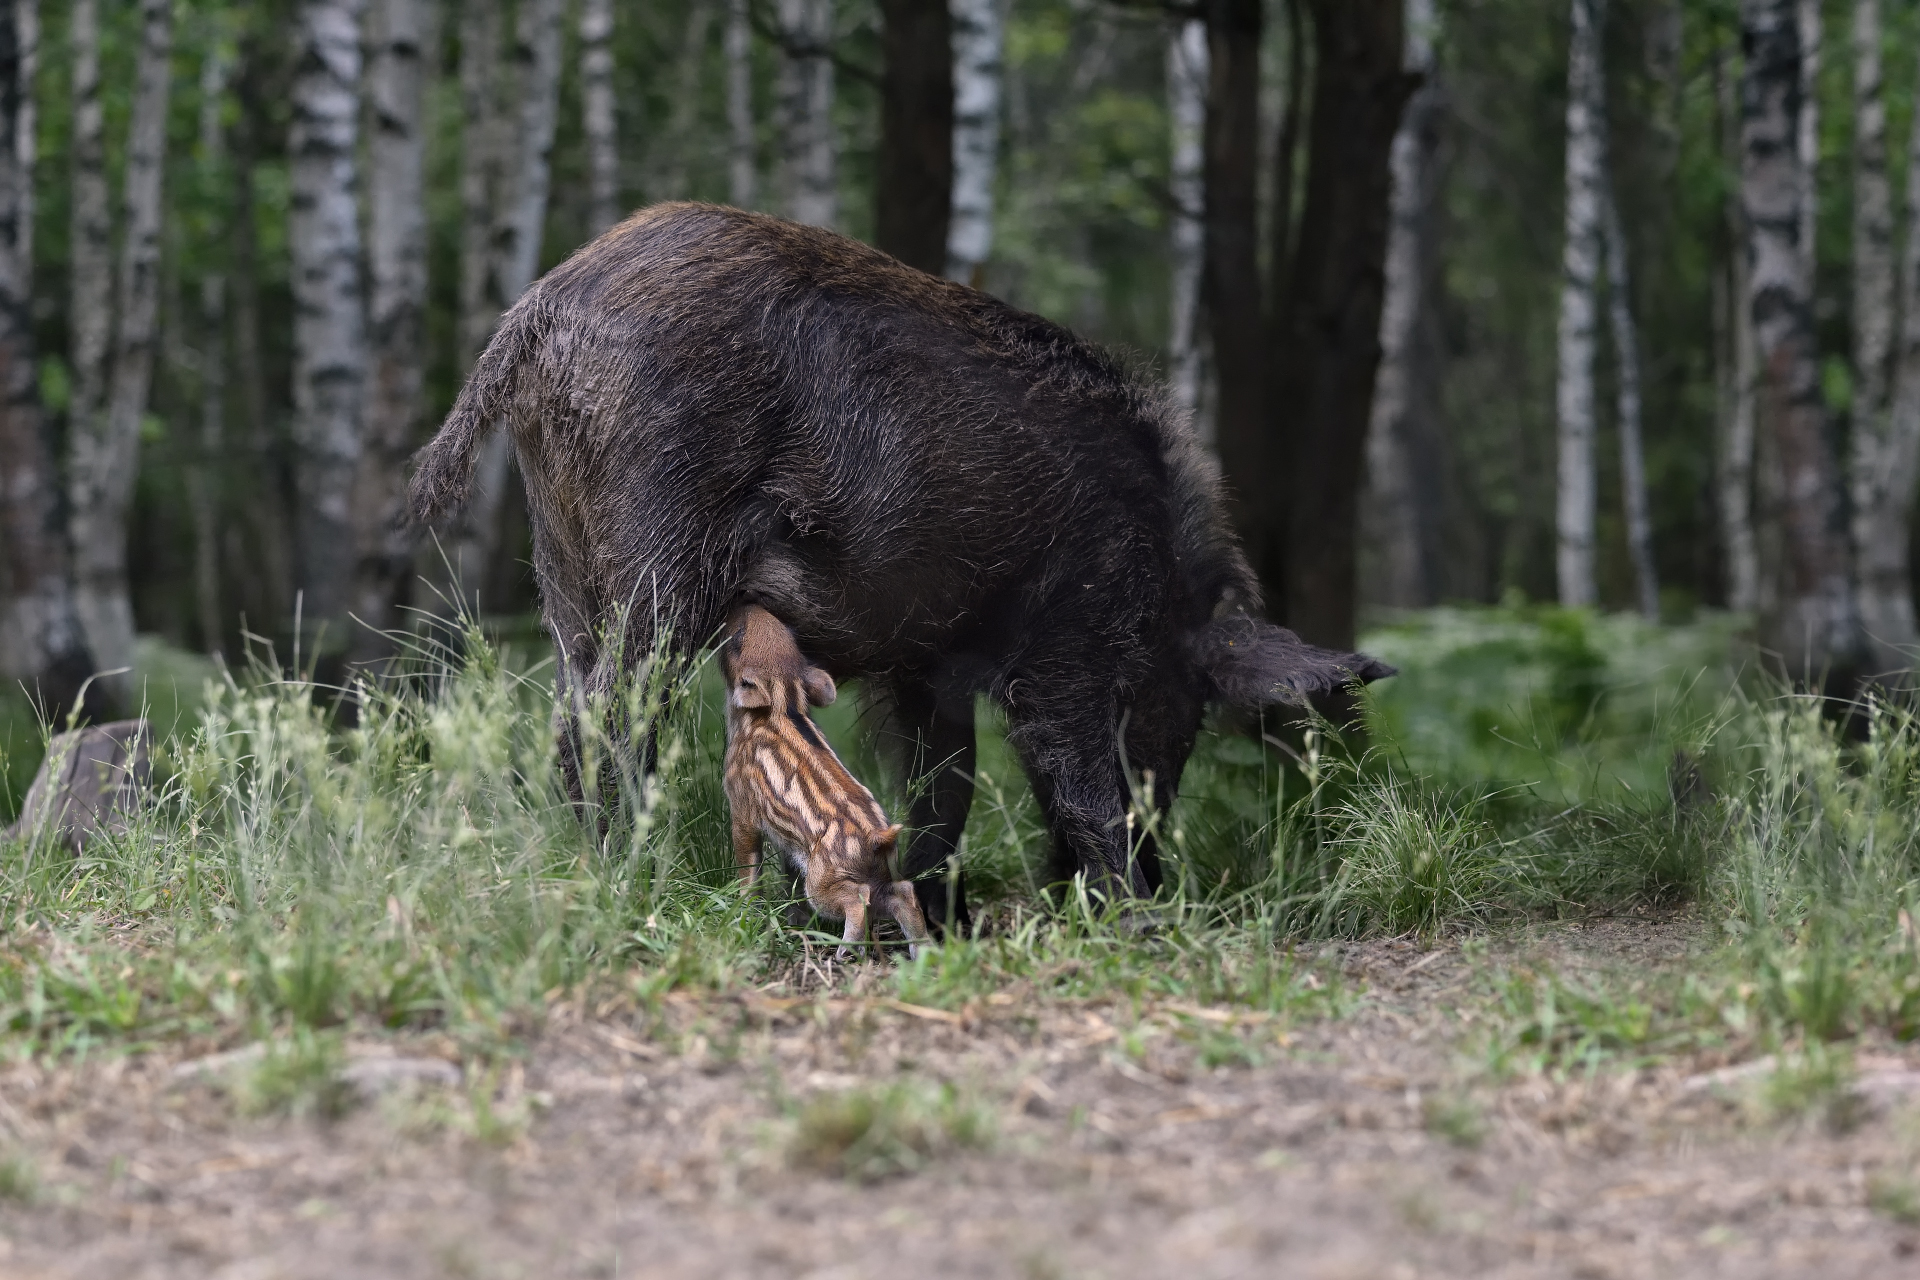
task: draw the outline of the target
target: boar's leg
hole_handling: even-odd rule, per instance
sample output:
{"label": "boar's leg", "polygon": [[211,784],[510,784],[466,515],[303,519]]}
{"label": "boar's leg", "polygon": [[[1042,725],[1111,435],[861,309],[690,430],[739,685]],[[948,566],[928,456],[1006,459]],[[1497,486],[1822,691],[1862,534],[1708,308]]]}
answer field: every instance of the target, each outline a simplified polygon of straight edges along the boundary
{"label": "boar's leg", "polygon": [[909,736],[908,779],[910,793],[915,795],[907,825],[910,833],[901,875],[912,881],[926,922],[937,934],[949,925],[965,934],[972,927],[964,893],[964,875],[945,872],[961,841],[973,798],[976,751],[972,696],[939,697],[925,684],[903,682],[894,691],[896,730]]}
{"label": "boar's leg", "polygon": [[[1148,896],[1152,891],[1143,857],[1129,858],[1129,833],[1126,823],[1127,791],[1113,718],[1093,719],[1088,710],[1099,705],[1095,699],[1042,702],[1019,701],[1009,708],[1010,738],[1019,751],[1053,838],[1053,873],[1057,882],[1084,872],[1090,891],[1106,897]],[[1150,856],[1157,877],[1158,858]]]}

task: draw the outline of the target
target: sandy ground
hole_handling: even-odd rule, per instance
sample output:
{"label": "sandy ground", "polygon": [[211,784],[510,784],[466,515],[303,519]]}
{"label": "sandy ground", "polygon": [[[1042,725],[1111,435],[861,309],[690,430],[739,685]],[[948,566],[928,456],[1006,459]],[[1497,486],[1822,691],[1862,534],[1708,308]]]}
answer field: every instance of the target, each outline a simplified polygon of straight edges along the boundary
{"label": "sandy ground", "polygon": [[[0,1079],[0,1130],[38,1169],[38,1194],[0,1205],[0,1275],[83,1277],[977,1277],[1910,1276],[1920,1272],[1920,1231],[1868,1206],[1875,1188],[1909,1175],[1920,1146],[1904,1098],[1916,1061],[1860,1050],[1864,1097],[1852,1130],[1760,1120],[1739,1083],[1702,1087],[1700,1062],[1570,1081],[1486,1082],[1463,1052],[1459,1024],[1441,1012],[1468,978],[1457,952],[1383,943],[1348,954],[1349,979],[1368,993],[1350,1017],[1282,1026],[1189,1007],[1033,1002],[1012,991],[955,1016],[855,994],[669,1001],[654,1013],[558,1004],[522,1059],[484,1081],[398,1087],[334,1120],[242,1118],[216,1071],[160,1054],[12,1071]],[[949,1080],[997,1118],[992,1148],[941,1157],[914,1174],[865,1184],[795,1166],[788,1144],[796,1103],[815,1093],[904,1078]],[[1556,932],[1543,946],[1564,964],[1685,963],[1687,927],[1628,920]],[[443,1038],[420,1036],[351,1045],[356,1061],[453,1056]],[[1259,1061],[1207,1068],[1201,1055],[1230,1031]],[[476,1137],[468,1098],[491,1098],[496,1132]]]}

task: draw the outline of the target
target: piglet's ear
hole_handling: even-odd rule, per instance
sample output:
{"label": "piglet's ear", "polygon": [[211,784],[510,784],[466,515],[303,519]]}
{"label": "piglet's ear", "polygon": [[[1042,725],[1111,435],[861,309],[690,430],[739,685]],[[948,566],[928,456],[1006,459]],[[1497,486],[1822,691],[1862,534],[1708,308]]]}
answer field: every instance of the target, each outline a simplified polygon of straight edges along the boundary
{"label": "piglet's ear", "polygon": [[802,676],[802,685],[809,703],[814,706],[829,706],[836,700],[837,690],[833,679],[821,668],[808,666]]}
{"label": "piglet's ear", "polygon": [[1395,668],[1366,655],[1325,649],[1303,643],[1294,632],[1239,612],[1214,620],[1191,635],[1190,652],[1207,676],[1217,699],[1247,707],[1276,703],[1304,705],[1310,695],[1330,691],[1352,682],[1365,683],[1397,674]]}

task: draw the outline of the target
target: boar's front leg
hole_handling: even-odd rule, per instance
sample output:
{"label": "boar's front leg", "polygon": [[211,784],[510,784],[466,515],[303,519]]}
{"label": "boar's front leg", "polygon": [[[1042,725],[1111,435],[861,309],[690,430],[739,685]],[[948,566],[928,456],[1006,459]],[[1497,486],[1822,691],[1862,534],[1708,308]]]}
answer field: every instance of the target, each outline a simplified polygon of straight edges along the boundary
{"label": "boar's front leg", "polygon": [[915,683],[897,687],[894,696],[898,731],[909,736],[908,781],[913,800],[908,821],[909,838],[901,874],[913,883],[924,918],[936,932],[951,927],[964,934],[971,929],[962,873],[945,874],[951,860],[957,853],[973,799],[976,745],[972,696],[939,698],[927,685]]}
{"label": "boar's front leg", "polygon": [[1009,707],[1010,739],[1019,751],[1053,838],[1053,871],[1061,882],[1080,872],[1085,875],[1089,890],[1104,897],[1149,896],[1153,890],[1144,865],[1129,856],[1128,796],[1114,720],[1102,711],[1100,700],[1063,701],[1050,698],[1036,703],[1023,700]]}

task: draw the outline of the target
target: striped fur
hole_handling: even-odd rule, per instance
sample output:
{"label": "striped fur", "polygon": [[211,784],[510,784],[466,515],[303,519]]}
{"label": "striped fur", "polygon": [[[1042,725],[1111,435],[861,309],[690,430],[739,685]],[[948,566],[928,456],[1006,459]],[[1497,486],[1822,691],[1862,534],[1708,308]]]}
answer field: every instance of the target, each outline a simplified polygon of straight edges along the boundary
{"label": "striped fur", "polygon": [[734,611],[720,659],[728,687],[724,783],[731,810],[736,867],[747,886],[758,880],[763,839],[772,845],[788,870],[803,881],[808,901],[824,917],[845,921],[840,957],[867,940],[873,910],[897,922],[915,955],[928,934],[911,881],[893,879],[892,866],[901,827],[890,823],[869,790],[850,774],[813,725],[808,707],[832,703],[836,692],[830,676],[805,661],[789,628],[765,609],[750,604]]}

